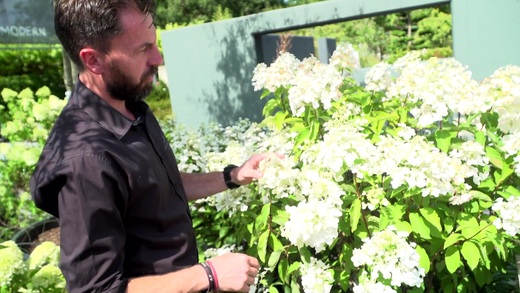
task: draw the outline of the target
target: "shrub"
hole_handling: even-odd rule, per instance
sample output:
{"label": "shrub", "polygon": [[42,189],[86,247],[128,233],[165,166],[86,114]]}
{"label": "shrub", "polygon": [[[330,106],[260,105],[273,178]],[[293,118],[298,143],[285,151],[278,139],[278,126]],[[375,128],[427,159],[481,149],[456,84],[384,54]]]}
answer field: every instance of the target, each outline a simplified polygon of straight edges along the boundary
{"label": "shrub", "polygon": [[[232,246],[258,258],[263,266],[256,285],[271,292],[455,292],[477,292],[499,287],[491,287],[508,269],[515,253],[520,252],[517,240],[520,229],[517,212],[520,207],[520,148],[517,115],[520,98],[520,68],[514,66],[501,68],[483,82],[472,81],[470,72],[456,60],[432,58],[421,60],[419,52],[411,52],[392,65],[379,63],[367,74],[366,87],[359,87],[349,75],[350,69],[321,64],[313,57],[300,61],[287,53],[280,56],[270,67],[260,63],[256,68],[253,83],[256,89],[266,89],[261,98],[270,98],[264,109],[265,120],[241,130],[240,135],[228,136],[234,129],[223,129],[225,149],[193,139],[205,131],[187,135],[182,127],[176,127],[171,135],[173,148],[183,170],[217,171],[229,163],[240,164],[253,153],[272,152],[285,154],[284,160],[273,157],[263,161],[260,167],[265,176],[255,184],[229,191],[192,204],[194,224],[197,230],[200,248]],[[518,290],[514,283],[501,282],[509,291]]]}
{"label": "shrub", "polygon": [[0,244],[0,292],[56,293],[65,292],[65,280],[58,266],[59,260],[59,247],[52,242],[44,242],[38,245],[30,254],[26,259],[23,253],[14,241],[6,241]]}
{"label": "shrub", "polygon": [[19,92],[8,89],[2,89],[1,96],[5,106],[0,106],[1,112],[0,136],[6,142],[0,142],[0,220],[1,226],[0,239],[9,239],[14,231],[34,221],[42,219],[45,215],[42,211],[35,207],[29,193],[29,180],[50,130],[57,116],[67,101],[52,95],[48,87],[43,87],[34,93],[28,88]]}

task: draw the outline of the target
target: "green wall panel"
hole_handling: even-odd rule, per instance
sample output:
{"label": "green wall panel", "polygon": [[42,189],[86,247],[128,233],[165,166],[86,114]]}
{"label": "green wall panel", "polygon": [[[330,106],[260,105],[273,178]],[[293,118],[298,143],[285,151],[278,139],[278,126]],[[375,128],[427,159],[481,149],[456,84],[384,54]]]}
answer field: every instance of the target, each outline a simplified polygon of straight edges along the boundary
{"label": "green wall panel", "polygon": [[260,92],[255,92],[251,84],[253,70],[260,59],[256,50],[258,45],[255,40],[262,34],[277,32],[350,20],[399,11],[445,4],[451,1],[446,0],[331,0],[300,6],[261,13],[238,18],[182,28],[163,32],[162,36],[164,56],[173,111],[177,122],[193,127],[212,122],[217,122],[225,126],[232,124],[240,118],[246,118],[260,122],[263,102],[259,100]]}
{"label": "green wall panel", "polygon": [[453,37],[454,41],[453,46],[455,59],[468,66],[473,73],[473,77],[477,80],[481,80],[490,75],[498,68],[509,64],[520,65],[520,0],[453,0],[451,6],[453,18]]}

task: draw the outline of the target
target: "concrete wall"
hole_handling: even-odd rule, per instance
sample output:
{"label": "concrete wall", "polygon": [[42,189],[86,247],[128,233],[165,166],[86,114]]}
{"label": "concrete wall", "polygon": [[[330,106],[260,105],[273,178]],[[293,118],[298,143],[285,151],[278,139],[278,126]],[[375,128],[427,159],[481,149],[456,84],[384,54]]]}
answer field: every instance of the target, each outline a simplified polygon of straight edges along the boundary
{"label": "concrete wall", "polygon": [[473,72],[473,76],[476,80],[480,80],[491,75],[498,68],[509,64],[520,65],[520,0],[453,0],[451,6],[453,18],[453,42],[454,57],[463,64],[468,65],[469,69]]}
{"label": "concrete wall", "polygon": [[238,18],[193,26],[163,32],[162,37],[164,56],[173,111],[177,122],[193,127],[210,122],[217,122],[223,125],[231,125],[241,117],[257,121],[262,119],[261,113],[264,101],[259,100],[260,92],[254,92],[251,83],[254,68],[262,59],[260,37],[266,34],[351,20],[378,15],[450,3],[450,0],[330,0],[286,9],[276,10]]}

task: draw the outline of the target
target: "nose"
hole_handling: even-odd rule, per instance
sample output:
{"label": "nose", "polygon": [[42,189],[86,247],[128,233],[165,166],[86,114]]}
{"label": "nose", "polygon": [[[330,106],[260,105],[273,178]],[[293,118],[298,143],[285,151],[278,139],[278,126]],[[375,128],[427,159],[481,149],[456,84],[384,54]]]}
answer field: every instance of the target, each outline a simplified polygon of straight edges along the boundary
{"label": "nose", "polygon": [[151,56],[149,60],[149,64],[148,65],[157,67],[163,65],[163,58],[161,53],[157,45],[154,45],[151,51]]}

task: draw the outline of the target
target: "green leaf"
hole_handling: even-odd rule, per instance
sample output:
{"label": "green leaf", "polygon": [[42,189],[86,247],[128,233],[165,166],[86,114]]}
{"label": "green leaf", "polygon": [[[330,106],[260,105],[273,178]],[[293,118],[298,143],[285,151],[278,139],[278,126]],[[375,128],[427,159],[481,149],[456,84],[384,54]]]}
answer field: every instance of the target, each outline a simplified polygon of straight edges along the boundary
{"label": "green leaf", "polygon": [[430,229],[423,218],[419,214],[415,213],[410,213],[409,218],[414,232],[420,235],[422,238],[427,239],[431,239],[430,233]]}
{"label": "green leaf", "polygon": [[258,231],[265,229],[267,227],[267,223],[269,218],[271,206],[271,203],[268,203],[262,207],[262,209],[255,221],[255,229]]}
{"label": "green leaf", "polygon": [[268,262],[268,266],[271,271],[273,271],[276,266],[277,265],[281,255],[283,251],[281,250],[275,250],[277,251],[273,251],[270,256]]}
{"label": "green leaf", "polygon": [[311,252],[305,247],[301,247],[298,249],[302,260],[306,263],[309,263],[311,258]]}
{"label": "green leaf", "polygon": [[310,132],[309,128],[304,128],[297,136],[295,140],[295,147],[303,144],[308,140],[310,136]]}
{"label": "green leaf", "polygon": [[462,266],[462,262],[460,257],[460,253],[457,247],[453,246],[450,246],[445,252],[445,259],[446,267],[451,274],[455,273],[458,268]]}
{"label": "green leaf", "polygon": [[287,270],[287,275],[291,275],[292,273],[300,268],[301,264],[300,262],[293,262],[289,267]]}
{"label": "green leaf", "polygon": [[267,250],[267,243],[270,232],[268,229],[261,234],[259,238],[257,248],[258,246],[258,257],[261,262],[265,263],[266,256]]}
{"label": "green leaf", "polygon": [[476,268],[479,262],[480,258],[480,252],[478,247],[474,243],[470,241],[467,241],[463,243],[461,250],[461,254],[468,264],[472,271]]}
{"label": "green leaf", "polygon": [[479,200],[485,201],[487,202],[491,202],[493,201],[490,196],[484,193],[477,190],[471,190],[469,193],[471,194],[472,198]]}
{"label": "green leaf", "polygon": [[442,231],[442,227],[439,215],[438,215],[437,211],[432,208],[427,207],[429,208],[422,208],[419,210],[420,214],[424,217],[424,219],[434,227],[435,227],[437,231],[434,231],[439,235],[440,235]]}
{"label": "green leaf", "polygon": [[444,243],[444,244],[443,248],[446,249],[456,243],[460,241],[464,241],[465,239],[461,234],[457,233],[452,233],[454,234],[450,234]]}
{"label": "green leaf", "polygon": [[287,112],[282,112],[280,111],[275,114],[275,125],[278,130],[281,130],[283,127],[286,116],[287,116]]}
{"label": "green leaf", "polygon": [[394,222],[394,226],[400,231],[412,232],[413,230],[413,228],[410,223],[409,223],[405,221],[399,221],[395,223]]}
{"label": "green leaf", "polygon": [[358,197],[352,204],[350,208],[349,214],[350,216],[350,223],[352,232],[356,231],[356,230],[358,226],[359,220],[361,216],[361,201]]}
{"label": "green leaf", "polygon": [[428,273],[430,269],[430,259],[426,250],[422,247],[418,245],[415,248],[416,252],[418,253],[420,257],[419,264],[425,271],[425,273]]}
{"label": "green leaf", "polygon": [[445,153],[449,153],[448,152],[450,148],[452,136],[450,132],[451,131],[446,130],[442,129],[444,130],[436,130],[435,133],[435,137],[436,145],[439,149]]}
{"label": "green leaf", "polygon": [[500,153],[500,152],[495,149],[491,147],[488,146],[485,148],[487,156],[488,157],[491,164],[492,164],[499,169],[502,169],[503,167],[504,162],[503,158]]}
{"label": "green leaf", "polygon": [[278,289],[273,285],[272,284],[269,288],[269,292],[272,293],[279,293]]}
{"label": "green leaf", "polygon": [[282,243],[277,236],[273,233],[270,234],[270,238],[272,246],[272,247],[274,251],[283,250],[283,245]]}
{"label": "green leaf", "polygon": [[288,262],[287,258],[282,258],[284,259],[281,259],[277,267],[279,276],[280,276],[280,279],[286,283],[288,282],[288,277],[290,273],[289,273],[287,268],[288,266]]}
{"label": "green leaf", "polygon": [[268,100],[263,109],[263,111],[262,113],[265,117],[271,115],[272,113],[278,106],[277,100],[273,99],[269,100]]}
{"label": "green leaf", "polygon": [[309,138],[311,141],[315,141],[318,137],[320,127],[320,123],[318,121],[312,120],[310,124],[310,133]]}
{"label": "green leaf", "polygon": [[483,146],[485,146],[486,138],[486,137],[485,133],[481,131],[478,131],[474,133],[475,137],[475,141],[479,143]]}

